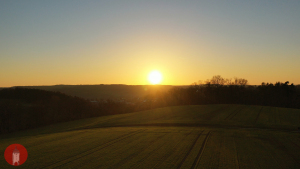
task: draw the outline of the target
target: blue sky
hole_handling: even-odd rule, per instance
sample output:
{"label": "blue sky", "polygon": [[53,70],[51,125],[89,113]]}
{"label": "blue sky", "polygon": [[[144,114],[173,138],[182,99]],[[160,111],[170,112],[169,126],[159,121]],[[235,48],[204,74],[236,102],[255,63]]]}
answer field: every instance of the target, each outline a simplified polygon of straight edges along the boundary
{"label": "blue sky", "polygon": [[162,84],[181,85],[186,85],[199,80],[205,80],[215,75],[220,75],[227,78],[240,77],[248,79],[250,84],[259,84],[263,82],[289,81],[300,85],[300,65],[300,1],[199,1],[65,1],[0,1],[0,87],[23,85],[87,84],[103,84],[120,83],[132,85],[138,84],[143,85],[148,83],[147,76],[151,70],[158,70],[164,75]]}

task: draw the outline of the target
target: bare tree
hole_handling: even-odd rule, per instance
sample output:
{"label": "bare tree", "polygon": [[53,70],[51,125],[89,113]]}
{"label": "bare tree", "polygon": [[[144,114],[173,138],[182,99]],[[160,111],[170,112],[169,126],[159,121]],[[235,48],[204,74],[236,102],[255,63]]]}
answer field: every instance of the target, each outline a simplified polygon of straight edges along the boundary
{"label": "bare tree", "polygon": [[248,84],[248,80],[241,78],[239,78],[235,77],[233,83],[233,85],[247,85]]}
{"label": "bare tree", "polygon": [[[211,78],[212,79],[207,79],[204,83],[204,84],[221,85],[248,85],[248,80],[241,78],[234,77],[233,81],[232,78],[224,78],[219,75],[216,75]],[[199,80],[198,83],[196,82],[193,83],[193,85],[199,85],[203,84],[202,81]]]}
{"label": "bare tree", "polygon": [[210,81],[211,84],[222,85],[226,84],[226,79],[225,79],[219,75],[216,75],[215,77],[214,75]]}

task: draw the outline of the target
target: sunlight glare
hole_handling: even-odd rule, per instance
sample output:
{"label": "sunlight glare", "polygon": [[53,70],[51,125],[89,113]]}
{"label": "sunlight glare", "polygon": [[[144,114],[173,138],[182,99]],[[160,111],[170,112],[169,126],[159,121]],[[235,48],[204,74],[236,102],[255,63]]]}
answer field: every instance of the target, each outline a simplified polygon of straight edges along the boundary
{"label": "sunlight glare", "polygon": [[162,74],[158,71],[154,71],[150,72],[150,73],[148,77],[149,82],[152,84],[157,84],[161,83],[162,79]]}

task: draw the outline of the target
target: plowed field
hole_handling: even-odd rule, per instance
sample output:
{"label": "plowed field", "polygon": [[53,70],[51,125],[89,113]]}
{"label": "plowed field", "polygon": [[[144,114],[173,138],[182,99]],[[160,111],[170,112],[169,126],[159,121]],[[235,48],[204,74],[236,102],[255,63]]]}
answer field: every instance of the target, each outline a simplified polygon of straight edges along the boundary
{"label": "plowed field", "polygon": [[[27,148],[29,158],[20,168],[109,168],[113,169],[120,168],[160,168],[164,169],[171,168],[247,168],[251,169],[256,168],[300,168],[300,133],[296,127],[300,127],[300,110],[269,107],[234,105],[206,105],[204,106],[186,106],[162,108],[148,111],[87,119],[59,124],[0,136],[0,151],[4,152],[6,147],[15,143],[21,144]],[[0,161],[0,168],[13,168],[3,158]]]}

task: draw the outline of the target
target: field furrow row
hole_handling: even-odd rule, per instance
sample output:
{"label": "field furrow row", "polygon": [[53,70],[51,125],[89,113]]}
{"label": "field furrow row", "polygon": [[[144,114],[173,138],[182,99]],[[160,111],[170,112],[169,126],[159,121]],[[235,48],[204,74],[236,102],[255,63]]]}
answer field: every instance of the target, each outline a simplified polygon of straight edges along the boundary
{"label": "field furrow row", "polygon": [[91,155],[92,154],[102,149],[114,144],[115,143],[123,140],[129,137],[142,132],[145,130],[139,130],[137,131],[131,132],[120,136],[115,139],[112,140],[104,144],[102,144],[98,146],[80,153],[81,154],[77,154],[70,157],[57,162],[49,165],[46,167],[49,168],[58,167],[79,159],[85,156]]}
{"label": "field furrow row", "polygon": [[211,132],[210,130],[206,135],[206,136],[198,153],[197,156],[194,161],[191,168],[193,168],[193,169],[198,167],[200,159],[201,159],[202,155],[208,140]]}
{"label": "field furrow row", "polygon": [[226,117],[224,120],[230,120],[235,116],[242,110],[245,109],[246,106],[242,106],[238,108]]}
{"label": "field furrow row", "polygon": [[187,157],[191,154],[192,150],[194,149],[196,144],[200,137],[203,132],[202,130],[198,135],[194,142],[192,143],[188,151],[184,157],[180,162],[178,166],[177,165],[177,169],[180,169],[185,161],[186,161]]}
{"label": "field furrow row", "polygon": [[257,114],[256,118],[255,119],[255,123],[257,123],[260,115],[262,111],[263,107],[262,105],[258,113]]}
{"label": "field furrow row", "polygon": [[158,137],[152,140],[150,140],[151,138],[149,138],[147,139],[151,141],[149,143],[145,144],[142,145],[144,146],[140,146],[139,144],[134,145],[134,147],[131,147],[135,150],[129,150],[130,152],[130,154],[126,154],[120,161],[114,163],[110,168],[113,169],[122,168],[126,167],[126,166],[130,160],[135,158],[140,155],[141,152],[145,151],[146,148],[151,146],[155,143],[159,141],[164,138],[167,134],[168,133],[161,133]]}

